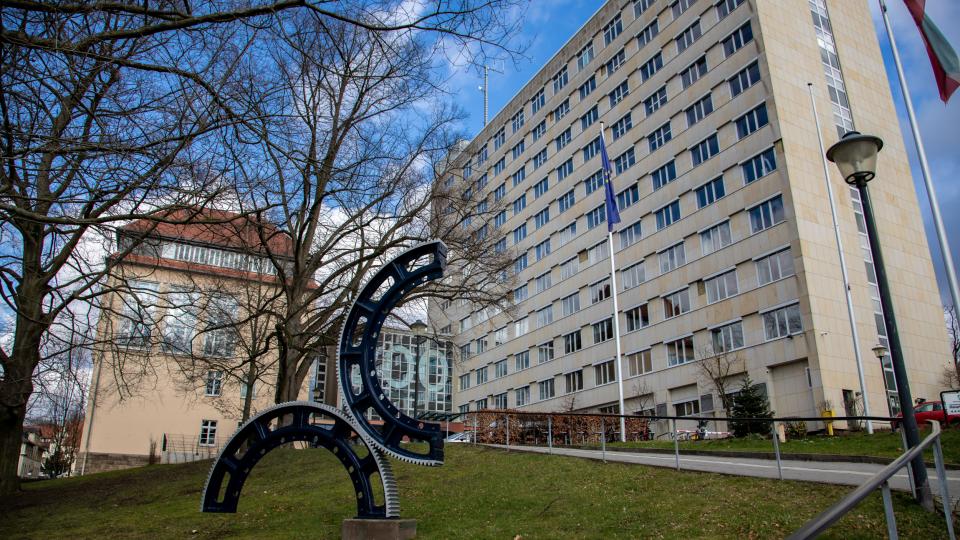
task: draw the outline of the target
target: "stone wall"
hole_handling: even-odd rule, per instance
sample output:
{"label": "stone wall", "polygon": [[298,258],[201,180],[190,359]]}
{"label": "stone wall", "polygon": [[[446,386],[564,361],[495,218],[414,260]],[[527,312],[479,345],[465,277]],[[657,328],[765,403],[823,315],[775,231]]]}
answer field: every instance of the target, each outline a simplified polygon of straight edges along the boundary
{"label": "stone wall", "polygon": [[84,474],[90,474],[114,470],[119,470],[126,469],[148,465],[150,460],[148,455],[105,453],[90,453],[85,455],[81,453],[78,458],[78,465],[82,466],[84,459],[86,458],[86,464],[84,469]]}

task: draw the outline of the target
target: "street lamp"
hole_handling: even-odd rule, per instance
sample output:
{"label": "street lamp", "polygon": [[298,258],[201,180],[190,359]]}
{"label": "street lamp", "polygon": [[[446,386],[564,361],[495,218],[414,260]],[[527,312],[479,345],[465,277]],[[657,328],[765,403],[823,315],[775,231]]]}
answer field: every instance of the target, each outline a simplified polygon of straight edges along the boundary
{"label": "street lamp", "polygon": [[419,414],[420,373],[420,347],[424,340],[424,336],[428,327],[422,320],[418,319],[409,326],[414,336],[414,342],[416,347],[415,352],[415,367],[414,390],[414,397],[413,416],[416,420]]}
{"label": "street lamp", "polygon": [[[826,152],[827,159],[836,164],[846,183],[856,188],[859,192],[876,275],[884,321],[887,330],[891,356],[903,420],[902,424],[908,447],[913,448],[920,443],[919,433],[912,406],[912,400],[891,296],[883,259],[872,203],[867,185],[876,175],[877,155],[883,146],[881,138],[852,131],[847,133]],[[917,498],[922,505],[932,508],[932,499],[922,455],[912,461],[912,471]],[[873,352],[878,353],[880,347],[876,347]]]}

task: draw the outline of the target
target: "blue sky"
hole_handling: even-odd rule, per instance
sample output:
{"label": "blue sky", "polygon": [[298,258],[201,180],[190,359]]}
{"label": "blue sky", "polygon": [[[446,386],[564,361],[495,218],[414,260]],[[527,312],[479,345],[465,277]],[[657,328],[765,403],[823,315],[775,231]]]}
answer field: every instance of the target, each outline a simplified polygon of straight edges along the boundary
{"label": "blue sky", "polygon": [[[955,264],[960,269],[960,211],[960,154],[957,141],[960,122],[960,90],[946,106],[940,101],[930,65],[920,35],[901,0],[887,0],[889,13],[920,125]],[[497,113],[594,13],[605,2],[601,0],[533,0],[524,18],[524,33],[528,40],[527,58],[501,67],[504,74],[490,73],[490,118],[494,117]],[[940,251],[934,233],[926,195],[888,43],[879,13],[878,0],[867,0],[873,14],[873,26],[881,45],[887,67],[888,79],[898,109],[900,125],[911,160],[918,196],[943,300],[950,303]],[[469,115],[465,127],[468,133],[475,134],[482,128],[482,93],[477,89],[483,79],[471,70],[456,74],[450,81],[461,105]],[[927,0],[927,11],[956,49],[960,49],[960,14],[960,0]]]}

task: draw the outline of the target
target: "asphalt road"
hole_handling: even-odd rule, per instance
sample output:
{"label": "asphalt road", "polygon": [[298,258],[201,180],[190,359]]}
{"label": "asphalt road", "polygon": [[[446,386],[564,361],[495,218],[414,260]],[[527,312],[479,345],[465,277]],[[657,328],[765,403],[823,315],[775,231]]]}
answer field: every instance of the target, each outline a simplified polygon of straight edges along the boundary
{"label": "asphalt road", "polygon": [[[846,485],[859,485],[881,470],[884,465],[866,463],[801,461],[784,459],[781,464],[784,479]],[[775,460],[694,455],[680,454],[680,469],[685,470],[768,478],[778,478],[777,464]],[[675,468],[677,460],[673,454],[630,452],[605,452],[606,461]],[[508,450],[544,453],[600,460],[604,458],[603,451],[578,449],[519,446],[510,446]],[[960,501],[960,471],[947,470],[948,490],[952,501]],[[910,491],[906,468],[897,474],[891,478],[890,485],[892,489]],[[935,469],[928,468],[928,475],[933,493],[939,496],[940,486]],[[490,445],[506,449],[505,445]]]}

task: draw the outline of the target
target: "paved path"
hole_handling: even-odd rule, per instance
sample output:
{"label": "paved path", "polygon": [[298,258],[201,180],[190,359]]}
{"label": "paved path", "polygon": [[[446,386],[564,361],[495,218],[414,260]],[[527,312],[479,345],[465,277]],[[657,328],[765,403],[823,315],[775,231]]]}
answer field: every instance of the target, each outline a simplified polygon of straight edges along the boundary
{"label": "paved path", "polygon": [[[781,461],[784,479],[847,485],[859,485],[882,469],[885,465],[864,463],[804,461],[785,459]],[[680,454],[680,469],[716,473],[769,478],[778,478],[776,460]],[[676,468],[676,459],[673,454],[612,451],[606,453],[606,461]],[[563,448],[550,449],[546,447],[510,446],[508,450],[544,453],[601,460],[604,454],[599,450],[590,450]],[[953,501],[960,500],[960,471],[947,470],[948,488]],[[906,469],[902,469],[890,482],[891,488],[906,491],[910,489]],[[933,493],[939,495],[940,488],[935,469],[927,468]],[[505,445],[489,445],[506,449]]]}

